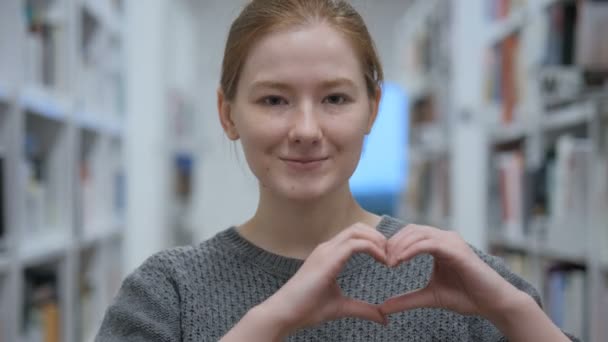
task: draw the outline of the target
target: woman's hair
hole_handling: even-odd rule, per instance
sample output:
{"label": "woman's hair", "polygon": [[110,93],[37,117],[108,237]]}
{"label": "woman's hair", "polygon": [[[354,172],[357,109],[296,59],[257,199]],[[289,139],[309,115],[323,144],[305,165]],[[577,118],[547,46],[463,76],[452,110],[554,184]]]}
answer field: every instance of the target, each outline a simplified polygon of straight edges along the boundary
{"label": "woman's hair", "polygon": [[369,96],[374,96],[383,79],[382,67],[372,39],[362,18],[350,4],[343,0],[252,0],[242,11],[231,26],[225,49],[222,67],[221,80],[221,88],[228,100],[234,100],[243,66],[253,46],[269,33],[283,29],[317,23],[326,23],[343,34],[350,42],[361,63]]}

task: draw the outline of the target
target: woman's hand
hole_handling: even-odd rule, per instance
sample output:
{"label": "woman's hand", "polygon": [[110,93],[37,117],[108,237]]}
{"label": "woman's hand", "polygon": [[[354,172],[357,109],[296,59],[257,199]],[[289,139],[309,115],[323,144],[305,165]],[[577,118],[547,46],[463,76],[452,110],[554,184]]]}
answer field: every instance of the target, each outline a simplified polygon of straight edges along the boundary
{"label": "woman's hand", "polygon": [[438,229],[426,226],[410,225],[390,238],[387,244],[388,265],[394,266],[407,261],[419,254],[428,253],[434,257],[433,271],[429,283],[424,288],[389,299],[381,307],[382,313],[389,314],[417,308],[429,307],[444,308],[464,314],[479,315],[493,322],[510,341],[565,341],[569,340],[549,318],[530,296],[516,288],[482,260],[476,254],[457,233]]}
{"label": "woman's hand", "polygon": [[388,265],[394,267],[413,258],[418,254],[427,253],[434,257],[433,271],[428,285],[424,288],[389,299],[381,307],[383,313],[389,314],[417,308],[430,307],[448,309],[463,314],[479,315],[488,318],[508,309],[512,299],[521,297],[521,292],[480,259],[476,254],[458,234],[454,232],[440,230],[432,227],[416,225],[409,225],[389,239],[387,245]]}
{"label": "woman's hand", "polygon": [[379,262],[386,264],[386,238],[373,228],[364,224],[358,223],[341,232],[332,239],[317,246],[298,271],[282,288],[260,305],[257,309],[265,312],[266,317],[270,316],[274,317],[284,325],[286,331],[291,332],[306,327],[314,326],[324,322],[346,317],[355,317],[372,321],[382,324],[386,323],[385,317],[380,310],[380,306],[345,297],[336,281],[336,278],[349,258],[355,253],[361,252],[369,254]]}

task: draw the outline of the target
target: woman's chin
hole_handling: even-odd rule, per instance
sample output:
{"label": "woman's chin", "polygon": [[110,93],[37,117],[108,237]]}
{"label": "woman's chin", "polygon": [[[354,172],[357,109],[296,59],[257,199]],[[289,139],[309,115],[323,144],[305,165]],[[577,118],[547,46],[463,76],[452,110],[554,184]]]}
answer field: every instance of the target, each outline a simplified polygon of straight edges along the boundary
{"label": "woman's chin", "polygon": [[306,203],[307,202],[314,202],[319,200],[327,195],[330,191],[330,189],[324,187],[316,186],[305,186],[301,185],[299,186],[290,186],[280,189],[279,196],[286,200]]}

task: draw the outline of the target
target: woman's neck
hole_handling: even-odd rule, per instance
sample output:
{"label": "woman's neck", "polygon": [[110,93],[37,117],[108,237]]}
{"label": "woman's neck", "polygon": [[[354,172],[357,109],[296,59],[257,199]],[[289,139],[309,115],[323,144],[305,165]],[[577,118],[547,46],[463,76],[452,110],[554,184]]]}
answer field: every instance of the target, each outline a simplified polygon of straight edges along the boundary
{"label": "woman's neck", "polygon": [[244,224],[238,227],[239,233],[245,238],[256,245],[273,253],[299,259],[305,259],[317,245],[330,239],[344,229],[357,222],[362,222],[374,227],[380,222],[380,217],[364,210],[354,199],[347,185],[345,188],[338,190],[312,202],[305,203],[278,198],[268,191],[260,190],[260,198],[258,207],[254,216]]}

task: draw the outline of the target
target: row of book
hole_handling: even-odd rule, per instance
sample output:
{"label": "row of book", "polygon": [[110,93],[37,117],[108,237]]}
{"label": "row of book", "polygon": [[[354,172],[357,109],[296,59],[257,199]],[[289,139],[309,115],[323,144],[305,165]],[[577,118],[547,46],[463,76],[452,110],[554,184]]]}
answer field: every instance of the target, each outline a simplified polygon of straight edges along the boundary
{"label": "row of book", "polygon": [[[588,211],[590,205],[589,198],[592,184],[588,183],[590,168],[594,167],[596,172],[605,174],[608,170],[605,166],[595,164],[592,158],[591,142],[585,138],[576,138],[569,135],[563,135],[558,138],[554,148],[547,152],[543,163],[538,169],[530,170],[526,165],[523,152],[519,149],[498,152],[493,156],[490,194],[491,204],[490,221],[493,226],[498,227],[500,234],[514,240],[524,240],[532,234],[542,234],[541,238],[550,246],[567,246],[571,249],[581,251],[585,249],[586,237],[588,233],[584,228],[590,225]],[[543,217],[548,219],[545,232],[530,232],[530,222],[536,217]],[[608,191],[607,189],[598,189],[594,183],[594,191]]]}
{"label": "row of book", "polygon": [[586,278],[586,273],[583,269],[575,268],[571,269],[559,267],[550,269],[546,275],[544,294],[544,300],[547,312],[554,323],[564,330],[576,336],[586,336],[588,331],[586,324],[588,321],[588,308],[586,304],[587,283]]}
{"label": "row of book", "polygon": [[547,46],[545,52],[544,63],[548,65],[571,65],[575,63],[576,40],[576,32],[578,15],[577,4],[573,1],[564,1],[549,7],[546,20],[548,28]]}
{"label": "row of book", "polygon": [[488,51],[487,58],[488,71],[486,74],[485,86],[486,92],[485,96],[486,102],[493,104],[499,104],[501,108],[498,118],[491,118],[491,120],[504,125],[511,123],[517,119],[515,117],[518,104],[523,97],[525,90],[525,70],[523,64],[523,58],[520,47],[520,37],[518,32],[509,36]]}
{"label": "row of book", "polygon": [[[439,77],[443,78],[444,83],[448,75],[444,72],[449,69],[449,64],[451,51],[450,46],[451,35],[450,29],[450,4],[441,2],[441,4],[435,4],[431,15],[425,18],[422,28],[415,31],[411,38],[405,42],[404,57],[403,59],[405,63],[404,68],[409,76],[407,82],[419,77],[428,78],[427,73],[431,72],[440,73]],[[413,88],[426,87],[422,85],[417,85]],[[424,91],[428,89],[416,89],[416,91]]]}
{"label": "row of book", "polygon": [[25,154],[21,164],[21,169],[19,174],[25,177],[25,210],[27,214],[25,218],[26,223],[25,227],[28,232],[35,233],[40,233],[49,229],[56,229],[60,222],[60,215],[58,205],[58,191],[57,184],[53,184],[50,172],[51,157],[48,152],[43,151],[43,147],[47,142],[43,141],[35,134],[28,132],[25,138],[24,150]]}
{"label": "row of book", "polygon": [[608,44],[608,38],[603,35],[598,35],[597,32],[604,32],[608,27],[608,2],[600,0],[589,0],[587,1],[560,1],[549,7],[546,22],[548,29],[548,35],[546,41],[546,48],[543,62],[547,65],[559,65],[564,66],[577,65],[590,70],[608,70],[608,52],[605,48]]}
{"label": "row of book", "polygon": [[444,156],[440,158],[411,163],[408,180],[406,198],[403,202],[405,205],[402,215],[413,220],[426,221],[418,223],[439,225],[446,223],[443,221],[449,218],[451,212],[450,197],[450,159]]}
{"label": "row of book", "polygon": [[[586,86],[591,87],[592,83],[598,83],[598,74],[604,85],[608,76],[608,52],[605,48],[608,44],[608,36],[595,34],[608,27],[608,3],[599,1],[557,1],[549,6],[543,14],[544,25],[524,25],[487,49],[484,95],[486,103],[501,109],[489,120],[493,123],[507,125],[515,121],[524,121],[525,117],[516,117],[525,114],[521,109],[524,105],[525,95],[530,93],[528,88],[539,86],[543,93],[567,93],[571,95],[579,95]],[[506,0],[490,1],[499,18],[509,14],[514,2]],[[540,76],[540,83],[530,82],[528,76],[539,66],[541,71],[551,70],[549,77]],[[542,43],[523,47],[525,35],[541,39]],[[575,71],[555,73],[556,68],[568,69],[579,68]]]}
{"label": "row of book", "polygon": [[[41,140],[37,134],[30,132],[26,133],[25,152],[20,172],[25,178],[25,192],[26,230],[31,233],[47,232],[46,230],[61,228],[61,224],[68,221],[58,204],[66,200],[59,184],[61,176],[57,174],[59,170],[51,167],[52,158],[57,158],[58,152],[53,150],[61,147],[51,145],[49,150],[43,150],[42,145],[48,143]],[[82,156],[79,165],[79,173],[80,191],[78,201],[79,225],[84,233],[96,233],[96,229],[108,229],[112,220],[121,218],[125,211],[125,176],[119,163],[112,160],[113,155],[108,154],[101,156]]]}
{"label": "row of book", "polygon": [[587,336],[588,328],[588,309],[586,296],[587,290],[587,273],[583,267],[550,260],[534,260],[535,257],[523,252],[501,249],[496,249],[492,252],[504,261],[511,271],[519,275],[540,292],[544,308],[549,316],[561,329],[581,338]]}
{"label": "row of book", "polygon": [[79,219],[78,223],[85,235],[100,233],[111,228],[114,220],[120,220],[124,219],[125,207],[125,183],[124,172],[110,161],[99,156],[95,158],[88,157],[81,159],[79,179],[80,183],[79,205],[78,209],[79,215]]}
{"label": "row of book", "polygon": [[61,341],[62,332],[61,331],[61,306],[59,296],[60,291],[59,287],[58,272],[56,268],[48,265],[44,265],[36,268],[30,268],[25,271],[25,275],[23,303],[24,313],[21,328],[21,334],[24,342],[37,342],[41,341],[52,342],[57,342]]}
{"label": "row of book", "polygon": [[[25,15],[27,32],[25,34],[24,49],[25,55],[24,62],[26,83],[45,86],[49,89],[62,92],[67,90],[69,77],[72,73],[77,75],[79,102],[80,110],[99,114],[106,113],[117,116],[124,112],[125,104],[124,94],[125,88],[123,71],[120,67],[122,63],[122,42],[118,37],[103,29],[99,19],[84,6],[79,10],[81,31],[78,44],[71,44],[67,21],[65,19],[65,3],[59,0],[49,1],[25,0],[22,5]],[[70,46],[77,46],[79,64],[68,64]],[[81,65],[78,71],[74,65]]]}
{"label": "row of book", "polygon": [[108,30],[104,30],[100,19],[86,8],[82,7],[80,12],[82,28],[79,50],[79,54],[82,66],[79,77],[81,83],[79,87],[83,97],[82,106],[84,111],[100,113],[110,113],[117,115],[124,112],[124,81],[122,71],[120,67],[122,55],[122,42]]}
{"label": "row of book", "polygon": [[24,17],[26,21],[25,48],[25,79],[27,83],[39,84],[54,88],[61,88],[65,86],[67,76],[66,71],[67,66],[65,62],[67,57],[66,48],[68,33],[66,29],[67,24],[62,17],[62,1],[42,1],[26,0],[23,4]]}
{"label": "row of book", "polygon": [[[61,267],[55,262],[50,263],[28,268],[23,271],[24,283],[22,288],[23,294],[23,315],[20,321],[20,329],[19,334],[24,342],[56,342],[65,340],[64,309],[64,293],[61,289]],[[116,293],[122,280],[116,266],[104,267],[104,265],[113,265],[121,255],[114,248],[115,243],[106,250],[109,260],[105,264],[101,262],[99,251],[94,249],[84,249],[79,254],[79,267],[75,321],[72,327],[78,341],[89,341],[99,329],[105,308],[107,304],[101,301],[106,294],[105,300],[111,300]]]}

